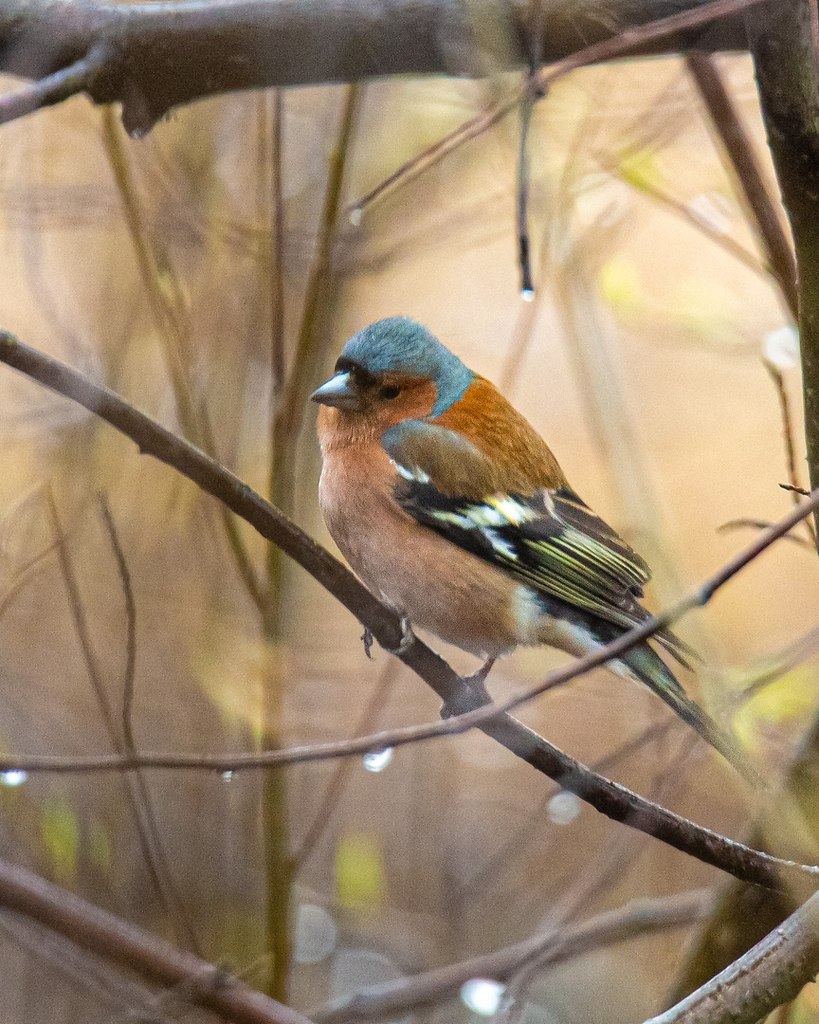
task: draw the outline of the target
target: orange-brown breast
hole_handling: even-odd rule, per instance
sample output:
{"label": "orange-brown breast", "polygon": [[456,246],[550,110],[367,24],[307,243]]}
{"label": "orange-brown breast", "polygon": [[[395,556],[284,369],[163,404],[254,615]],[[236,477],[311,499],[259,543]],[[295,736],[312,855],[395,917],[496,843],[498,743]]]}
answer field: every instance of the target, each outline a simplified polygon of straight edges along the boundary
{"label": "orange-brown breast", "polygon": [[489,458],[495,471],[492,479],[475,481],[475,494],[466,496],[478,498],[494,492],[509,491],[527,494],[540,487],[556,489],[567,485],[567,481],[555,457],[545,442],[526,419],[507,401],[491,382],[477,375],[463,397],[449,409],[431,421],[459,433],[468,439]]}

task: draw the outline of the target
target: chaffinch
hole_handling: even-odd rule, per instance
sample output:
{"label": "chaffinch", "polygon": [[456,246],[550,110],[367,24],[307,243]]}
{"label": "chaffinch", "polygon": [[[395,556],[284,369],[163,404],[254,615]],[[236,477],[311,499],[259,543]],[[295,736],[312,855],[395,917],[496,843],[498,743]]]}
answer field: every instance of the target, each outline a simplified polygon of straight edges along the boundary
{"label": "chaffinch", "polygon": [[[405,317],[392,317],[372,324],[348,340],[335,366],[335,375],[311,395],[320,405],[318,428],[323,464],[318,497],[327,527],[349,564],[369,588],[410,621],[462,649],[487,659],[480,680],[496,658],[520,645],[544,644],[580,656],[606,643],[649,616],[638,600],[651,574],[647,565],[570,487],[554,455],[534,429],[488,380],[473,372],[422,325]],[[730,737],[686,694],[671,671],[647,642],[608,664],[615,672],[646,684],[746,777],[757,778]],[[669,629],[656,632],[653,639],[686,668],[692,653]]]}

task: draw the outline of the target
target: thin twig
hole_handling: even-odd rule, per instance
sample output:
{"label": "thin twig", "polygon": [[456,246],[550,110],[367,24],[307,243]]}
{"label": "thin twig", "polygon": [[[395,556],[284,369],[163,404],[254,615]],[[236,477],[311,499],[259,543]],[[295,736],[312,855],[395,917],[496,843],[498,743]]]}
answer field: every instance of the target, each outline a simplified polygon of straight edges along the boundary
{"label": "thin twig", "polygon": [[534,75],[530,72],[528,79],[530,86],[521,106],[520,131],[518,157],[518,177],[516,195],[516,220],[518,243],[518,255],[521,296],[527,301],[531,301],[535,294],[531,263],[529,221],[528,212],[530,186],[529,163],[529,136],[533,110],[536,97],[531,93],[531,88],[534,84]]}
{"label": "thin twig", "polygon": [[28,115],[36,110],[57,104],[85,90],[91,83],[96,74],[112,60],[113,48],[105,40],[96,44],[85,56],[16,92],[0,97],[0,125]]}
{"label": "thin twig", "polygon": [[387,982],[359,992],[323,1010],[312,1012],[316,1024],[350,1024],[354,1021],[378,1020],[437,1002],[454,993],[470,978],[483,977],[504,981],[537,951],[541,967],[553,966],[601,947],[674,928],[686,927],[705,917],[710,909],[711,897],[707,891],[701,890],[664,898],[635,900],[617,909],[600,914],[572,927],[557,927],[544,934],[536,935],[497,951],[409,977]]}
{"label": "thin twig", "polygon": [[98,502],[117,566],[125,602],[126,618],[126,653],[122,689],[122,729],[126,749],[129,753],[136,754],[136,746],[134,740],[132,716],[136,666],[136,606],[130,574],[110,507],[104,495],[99,493]]}
{"label": "thin twig", "polygon": [[[383,645],[426,681],[450,708],[474,707],[480,698],[440,657],[415,637],[407,637],[396,614],[378,601],[349,571],[279,511],[223,467],[122,400],[119,396],[51,357],[25,346],[10,334],[0,330],[0,360],[81,405],[133,440],[142,451],[168,463],[249,522],[260,534],[283,549],[360,620]],[[775,888],[783,883],[779,873],[816,876],[819,868],[777,860],[694,824],[591,771],[500,710],[476,708],[480,729],[540,772],[552,778],[609,817],[626,824],[746,880]],[[719,586],[792,527],[819,502],[819,488],[802,507],[791,511],[774,529],[765,532],[673,611],[704,603]],[[593,655],[578,660],[572,668],[550,674],[544,688],[569,680],[640,642],[671,619],[669,615],[651,619]],[[162,756],[165,765],[209,766],[235,769],[236,764],[266,766],[293,758],[293,750],[229,758]],[[463,722],[475,722],[474,713],[430,726],[412,727],[412,739],[463,731]],[[332,755],[324,744],[324,756],[336,756],[386,746],[381,733],[377,742],[358,749],[349,742],[336,744]],[[107,768],[137,767],[125,759],[108,759]],[[303,758],[315,759],[318,747],[302,748]],[[406,729],[402,740],[409,741]]]}
{"label": "thin twig", "polygon": [[[773,382],[776,390],[782,424],[782,434],[785,447],[786,466],[788,477],[788,489],[791,493],[794,504],[798,503],[800,494],[802,490],[796,452],[795,434],[790,399],[782,370],[771,360],[763,357],[763,363]],[[805,519],[805,527],[811,545],[815,550],[817,546],[817,534],[811,519]]]}
{"label": "thin twig", "polygon": [[[521,956],[517,966],[506,976],[507,988],[491,1024],[519,1024],[525,1008],[526,992],[538,973],[552,962],[551,954],[561,941],[561,933],[572,919],[594,900],[601,900],[612,886],[623,882],[626,872],[635,867],[644,848],[643,837],[638,834],[625,832],[605,847],[602,864],[595,873],[580,877],[550,912],[548,916],[549,929],[539,943],[533,938],[528,955]],[[682,748],[664,772],[656,776],[650,794],[652,801],[665,803],[682,778],[681,767],[692,751],[690,743],[687,748]]]}
{"label": "thin twig", "polygon": [[[292,857],[290,868],[291,878],[303,868],[340,805],[342,794],[354,763],[346,758],[337,767],[329,783],[312,822],[308,827],[301,845]],[[396,678],[397,662],[391,659],[382,671],[376,686],[357,723],[354,735],[370,732],[374,729],[379,713]]]}
{"label": "thin twig", "polygon": [[[513,837],[499,847],[488,860],[455,891],[456,899],[463,900],[472,892],[479,890],[483,883],[495,873],[497,867],[502,864],[508,865],[513,857],[520,856],[528,845],[534,840],[537,830],[548,826],[548,819],[544,824],[544,816],[555,794],[555,787],[559,792],[559,784],[549,787],[538,805],[529,815],[529,822],[524,833],[519,829]],[[665,736],[676,723],[670,718],[645,728],[639,735],[628,740],[606,756],[590,764],[590,768],[595,772],[607,774],[613,766],[649,744]]]}
{"label": "thin twig", "polygon": [[271,176],[270,189],[272,193],[272,220],[270,265],[271,269],[271,311],[270,315],[271,337],[271,431],[274,431],[275,418],[285,381],[284,262],[284,203],[283,158],[284,97],[282,89],[275,89],[272,95],[272,110],[270,118],[270,154]]}
{"label": "thin twig", "polygon": [[[757,530],[768,529],[773,525],[772,521],[758,518],[748,517],[741,517],[724,522],[717,527],[717,532],[729,532],[738,529],[748,528]],[[811,550],[815,550],[815,544],[802,537],[793,534],[789,534],[781,538],[781,540],[790,542],[804,548]]]}
{"label": "thin twig", "polygon": [[[696,8],[630,28],[608,39],[592,44],[560,60],[547,69],[542,69],[537,76],[537,87],[544,90],[572,71],[591,64],[615,59],[633,53],[654,42],[674,36],[680,33],[741,12],[766,0],[713,0]],[[348,207],[347,212],[355,221],[359,221],[364,211],[378,199],[398,185],[413,180],[466,142],[482,134],[509,114],[525,96],[526,86],[518,86],[503,98],[480,112],[416,155]]]}
{"label": "thin twig", "polygon": [[770,272],[755,255],[730,236],[714,227],[703,217],[698,215],[689,203],[683,202],[643,176],[631,176],[622,166],[618,167],[614,162],[601,156],[599,160],[600,165],[610,174],[640,194],[647,197],[675,214],[744,265],[767,279]]}
{"label": "thin twig", "polygon": [[747,673],[743,678],[747,681],[737,699],[743,703],[747,702],[763,689],[781,678],[796,667],[815,657],[819,649],[819,627],[818,625],[779,651],[762,659],[759,667],[753,674],[749,682]]}
{"label": "thin twig", "polygon": [[142,1024],[179,1024],[173,1018],[159,1013],[153,1006],[153,992],[143,983],[139,982],[87,950],[80,948],[64,936],[16,911],[4,908],[0,913],[0,933],[8,941],[23,949],[39,963],[47,964],[48,968],[82,989],[104,1005],[126,1014],[131,1022],[136,1018]]}
{"label": "thin twig", "polygon": [[[176,890],[150,796],[142,772],[138,770],[125,778],[125,788],[136,826],[140,847],[151,881],[173,925],[193,950],[198,949],[198,943],[192,923]],[[59,561],[73,621],[86,669],[109,740],[117,756],[138,757],[136,749],[120,738],[101,669],[92,642],[83,600],[54,497],[50,488],[47,492],[47,500],[55,537]]]}
{"label": "thin twig", "polygon": [[[206,408],[195,400],[188,376],[192,356],[188,325],[177,279],[171,268],[168,255],[149,237],[122,137],[122,132],[110,107],[102,113],[103,137],[106,153],[120,198],[131,242],[156,329],[159,335],[182,431],[196,444],[212,455],[216,454],[214,433]],[[264,603],[262,586],[234,519],[226,509],[219,509],[221,521],[238,573],[254,604],[261,609]]]}

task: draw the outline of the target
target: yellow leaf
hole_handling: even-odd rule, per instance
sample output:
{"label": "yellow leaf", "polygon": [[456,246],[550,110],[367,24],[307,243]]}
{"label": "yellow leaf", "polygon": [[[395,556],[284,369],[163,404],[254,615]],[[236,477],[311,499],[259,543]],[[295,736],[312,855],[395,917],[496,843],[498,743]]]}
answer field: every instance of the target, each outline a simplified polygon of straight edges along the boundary
{"label": "yellow leaf", "polygon": [[335,868],[337,899],[340,905],[346,909],[359,910],[375,909],[381,905],[385,897],[386,885],[382,846],[378,838],[368,833],[346,833],[340,840],[336,851]]}

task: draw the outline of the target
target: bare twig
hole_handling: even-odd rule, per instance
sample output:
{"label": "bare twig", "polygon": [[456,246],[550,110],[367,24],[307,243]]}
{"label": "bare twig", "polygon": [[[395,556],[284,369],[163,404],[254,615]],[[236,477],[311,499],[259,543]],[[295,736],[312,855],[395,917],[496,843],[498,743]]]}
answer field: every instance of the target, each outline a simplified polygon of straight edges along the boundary
{"label": "bare twig", "polygon": [[710,908],[710,895],[702,890],[654,900],[637,900],[615,910],[603,913],[573,927],[562,926],[491,953],[413,976],[388,982],[360,992],[326,1009],[312,1012],[316,1024],[350,1024],[354,1021],[378,1020],[437,1002],[454,993],[470,978],[487,977],[503,981],[536,954],[541,967],[556,965],[600,947],[673,928],[685,927],[703,918]]}
{"label": "bare twig", "polygon": [[134,739],[132,715],[136,667],[136,606],[130,574],[111,510],[104,495],[101,492],[98,496],[98,503],[109,538],[120,578],[125,603],[126,619],[126,654],[122,690],[122,729],[126,750],[133,755],[137,752]]}
{"label": "bare twig", "polygon": [[649,198],[666,209],[671,211],[744,265],[767,279],[770,273],[756,256],[733,238],[716,228],[703,217],[698,215],[691,205],[677,198],[643,176],[629,175],[625,169],[601,155],[599,162],[606,171],[640,194]]}
{"label": "bare twig", "polygon": [[116,51],[108,41],[100,40],[88,53],[67,66],[59,69],[19,91],[0,97],[0,125],[25,116],[37,110],[57,104],[92,87],[95,75],[112,62]]}
{"label": "bare twig", "polygon": [[20,867],[0,860],[0,904],[24,915],[110,962],[124,966],[149,980],[165,986],[178,986],[187,996],[188,1002],[208,1008],[237,1024],[312,1024],[303,1015],[245,986],[225,970],[178,949],[169,943],[55,885]]}
{"label": "bare twig", "polygon": [[275,443],[275,419],[285,380],[284,259],[284,203],[283,180],[283,143],[284,99],[282,89],[275,89],[272,96],[272,108],[269,121],[270,149],[270,190],[272,194],[271,210],[272,218],[270,263],[271,273],[270,317],[271,339],[271,410],[270,419],[273,436],[272,442]]}
{"label": "bare twig", "polygon": [[[706,25],[720,18],[733,16],[765,0],[713,0],[694,9],[677,13],[620,31],[609,39],[598,41],[560,59],[552,67],[539,71],[533,84],[542,92],[563,77],[581,67],[645,51],[646,47],[663,40],[675,37],[679,32]],[[507,96],[481,111],[404,164],[349,207],[348,212],[356,219],[378,199],[399,184],[414,179],[464,143],[482,134],[509,114],[525,96],[528,84],[514,88]]]}
{"label": "bare twig", "polygon": [[0,935],[23,949],[36,960],[90,994],[104,1005],[116,1011],[133,1015],[138,1009],[140,1024],[177,1024],[172,1017],[161,1014],[154,1005],[153,991],[145,984],[126,976],[124,972],[86,950],[78,947],[66,937],[16,911],[4,908],[0,914]]}
{"label": "bare twig", "polygon": [[[533,840],[537,829],[541,829],[549,825],[548,818],[544,823],[544,816],[558,786],[548,788],[537,807],[529,815],[529,822],[504,844],[499,847],[485,863],[456,889],[456,895],[459,900],[478,890],[485,881],[493,875],[501,864],[507,864],[516,856],[520,856]],[[614,765],[655,741],[665,736],[676,723],[670,717],[662,722],[652,725],[645,729],[637,736],[626,741],[613,751],[590,765],[594,772],[607,774]]]}
{"label": "bare twig", "polygon": [[[765,126],[781,192],[793,234],[797,268],[799,317],[798,321],[805,416],[805,435],[811,486],[819,485],[819,232],[819,179],[817,175],[819,140],[816,128],[819,111],[819,70],[814,41],[817,14],[815,0],[794,0],[787,4],[773,4],[747,11],[746,21]],[[813,519],[819,530],[819,516]]]}
{"label": "bare twig", "polygon": [[[345,760],[338,765],[332,778],[326,787],[324,795],[312,822],[308,827],[300,846],[292,857],[290,875],[294,875],[303,868],[327,827],[334,813],[339,807],[340,799],[352,767],[351,760]],[[357,735],[372,731],[379,713],[396,678],[396,661],[390,660],[382,671],[377,684],[361,715],[354,732]]]}
{"label": "bare twig", "polygon": [[[125,788],[134,818],[141,851],[152,883],[174,926],[194,951],[198,948],[197,938],[190,919],[176,890],[148,789],[141,770],[125,778]],[[93,646],[82,596],[53,494],[49,489],[47,499],[56,540],[56,546],[73,622],[87,672],[110,743],[119,756],[138,756],[133,744],[120,738],[101,669]]]}
{"label": "bare twig", "polygon": [[[768,520],[750,517],[743,517],[726,521],[718,526],[717,532],[729,532],[738,529],[754,529],[759,530],[768,529],[773,525],[772,521]],[[803,537],[797,536],[793,534],[789,534],[781,538],[781,539],[811,550],[815,549],[815,544]]]}
{"label": "bare twig", "polygon": [[[479,698],[440,657],[416,638],[406,639],[398,616],[383,605],[344,567],[286,517],[212,459],[163,428],[110,391],[54,359],[25,346],[7,332],[0,332],[0,360],[92,411],[134,441],[141,450],[169,464],[226,505],[294,559],[372,631],[374,636],[430,685],[450,708],[474,708]],[[819,869],[777,860],[699,827],[591,771],[497,708],[480,708],[442,723],[389,732],[363,747],[347,742],[335,745],[333,756],[434,736],[460,732],[475,725],[522,759],[610,817],[645,832],[712,865],[764,886],[780,886],[779,872],[813,876]],[[791,511],[776,527],[764,532],[668,614],[653,618],[569,668],[551,673],[539,691],[564,683],[642,641],[685,609],[705,603],[720,586],[819,504],[819,488],[802,507]],[[222,763],[261,766],[283,761],[283,751],[222,759]],[[169,759],[189,766],[214,765],[214,758]],[[303,749],[302,754],[315,760],[317,747]],[[531,697],[532,692],[512,698],[515,704]],[[137,767],[122,758],[116,767]]]}
{"label": "bare twig", "polygon": [[[776,390],[782,424],[782,433],[785,450],[788,484],[787,488],[791,493],[794,504],[798,503],[802,488],[796,453],[795,434],[790,399],[782,370],[771,359],[763,358],[763,363],[771,378]],[[817,533],[811,520],[805,520],[805,527],[811,546],[815,549],[817,545]]]}
{"label": "bare twig", "polygon": [[819,626],[812,629],[782,649],[761,659],[752,675],[745,674],[745,684],[738,699],[745,704],[764,688],[781,678],[796,667],[816,656],[819,651]]}
{"label": "bare twig", "polygon": [[[190,333],[178,282],[167,253],[148,233],[120,128],[110,108],[102,114],[103,136],[106,152],[118,191],[135,256],[156,329],[159,335],[182,431],[196,444],[213,456],[217,453],[212,425],[206,408],[197,402],[191,389],[189,374],[192,359]],[[223,528],[238,572],[249,595],[257,607],[261,608],[264,602],[261,584],[234,518],[222,507],[219,511]]]}

